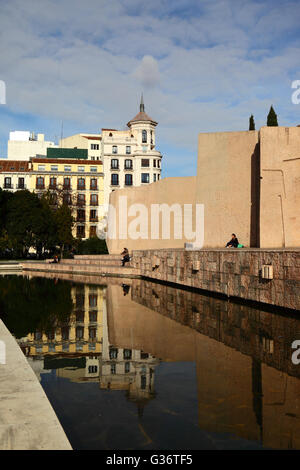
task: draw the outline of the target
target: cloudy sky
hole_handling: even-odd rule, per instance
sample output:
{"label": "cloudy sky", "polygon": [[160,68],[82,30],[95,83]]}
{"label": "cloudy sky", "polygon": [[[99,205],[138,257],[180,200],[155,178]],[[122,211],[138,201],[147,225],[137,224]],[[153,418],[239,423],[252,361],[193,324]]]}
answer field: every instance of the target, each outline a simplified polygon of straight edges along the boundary
{"label": "cloudy sky", "polygon": [[164,156],[164,176],[187,175],[196,174],[197,134],[201,132],[247,130],[250,113],[254,114],[257,129],[266,123],[266,116],[272,103],[278,115],[279,125],[300,125],[300,105],[291,104],[291,82],[300,78],[300,1],[248,0],[11,0],[0,0],[0,79],[6,82],[6,105],[0,105],[0,156],[6,156],[6,144],[10,130],[28,130],[45,133],[48,140],[58,140],[63,120],[64,137],[79,132],[98,132],[103,127],[125,128],[127,121],[137,113],[141,90],[144,94],[146,112],[159,123],[157,130],[157,146]]}

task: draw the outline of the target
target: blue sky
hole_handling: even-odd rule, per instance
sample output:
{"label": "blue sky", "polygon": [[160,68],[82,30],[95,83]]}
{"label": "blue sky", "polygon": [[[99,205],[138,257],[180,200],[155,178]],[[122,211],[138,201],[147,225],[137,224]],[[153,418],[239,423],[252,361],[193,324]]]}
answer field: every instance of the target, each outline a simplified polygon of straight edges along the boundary
{"label": "blue sky", "polygon": [[0,105],[0,156],[5,156],[9,130],[28,130],[45,133],[47,139],[56,140],[60,137],[62,120],[64,124],[64,136],[79,132],[97,132],[103,127],[125,128],[127,121],[137,113],[141,90],[144,94],[146,112],[159,122],[157,130],[157,147],[164,155],[163,176],[191,175],[196,173],[197,149],[197,136],[199,132],[247,130],[250,114],[254,114],[257,129],[264,125],[271,103],[278,115],[279,125],[287,126],[300,124],[300,106],[292,103],[291,81],[300,80],[300,1],[238,0],[121,0],[20,0],[0,1],[0,79],[5,81],[7,90],[6,105]]}

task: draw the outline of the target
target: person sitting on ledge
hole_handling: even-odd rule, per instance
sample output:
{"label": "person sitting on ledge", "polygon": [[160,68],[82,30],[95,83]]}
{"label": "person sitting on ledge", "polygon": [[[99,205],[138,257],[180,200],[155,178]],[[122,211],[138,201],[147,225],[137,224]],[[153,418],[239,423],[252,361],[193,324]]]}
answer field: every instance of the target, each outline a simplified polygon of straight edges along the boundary
{"label": "person sitting on ledge", "polygon": [[234,233],[233,232],[231,240],[226,244],[226,247],[229,248],[234,247],[232,248],[237,248],[239,244],[239,243],[238,239]]}
{"label": "person sitting on ledge", "polygon": [[51,263],[51,264],[55,264],[59,262],[58,256],[56,255],[55,255],[52,262]]}
{"label": "person sitting on ledge", "polygon": [[128,262],[130,261],[129,252],[127,248],[124,248],[122,253],[120,254],[123,255],[122,264],[123,267],[127,261]]}

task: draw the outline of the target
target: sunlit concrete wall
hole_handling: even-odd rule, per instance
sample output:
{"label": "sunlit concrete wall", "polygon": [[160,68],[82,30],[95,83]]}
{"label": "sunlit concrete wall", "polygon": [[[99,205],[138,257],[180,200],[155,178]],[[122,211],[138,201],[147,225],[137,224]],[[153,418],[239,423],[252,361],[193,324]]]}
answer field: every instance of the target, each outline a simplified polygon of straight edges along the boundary
{"label": "sunlit concrete wall", "polygon": [[260,235],[261,247],[300,247],[300,241],[300,127],[262,127],[260,131],[261,175],[260,225]]}
{"label": "sunlit concrete wall", "polygon": [[200,133],[198,137],[198,156],[196,202],[205,204],[205,236],[204,247],[224,247],[234,232],[237,236],[240,242],[246,246],[257,246],[257,192],[254,187],[254,181],[259,161],[259,149],[258,142],[260,134],[256,131],[240,132]]}
{"label": "sunlit concrete wall", "polygon": [[[185,242],[191,241],[186,239],[184,235],[179,239],[174,238],[174,217],[172,213],[170,218],[171,224],[170,239],[162,239],[161,225],[159,235],[159,239],[151,239],[151,204],[164,204],[171,206],[174,204],[179,204],[183,213],[183,208],[184,204],[193,204],[195,200],[196,177],[171,177],[159,181],[146,186],[138,187],[132,187],[115,191],[110,196],[110,203],[116,210],[116,238],[107,240],[108,249],[111,254],[116,254],[122,252],[124,247],[128,248],[130,252],[133,250],[146,249],[173,248],[183,248]],[[148,218],[148,229],[144,232],[145,238],[132,239],[125,234],[123,238],[120,234],[119,215],[125,211],[120,207],[121,196],[127,196],[127,208],[129,212],[131,204],[142,204],[147,208]],[[128,231],[130,228],[130,223],[135,220],[139,215],[138,211],[135,216],[127,217]],[[142,226],[139,230],[143,231]]]}

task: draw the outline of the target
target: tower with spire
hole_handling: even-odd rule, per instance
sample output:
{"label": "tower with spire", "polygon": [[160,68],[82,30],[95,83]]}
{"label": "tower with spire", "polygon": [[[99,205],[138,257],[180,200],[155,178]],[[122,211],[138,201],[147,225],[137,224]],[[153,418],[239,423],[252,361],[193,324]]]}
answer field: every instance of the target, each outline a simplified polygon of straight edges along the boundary
{"label": "tower with spire", "polygon": [[160,152],[156,150],[156,142],[155,133],[158,122],[151,118],[145,111],[144,97],[142,92],[139,107],[139,111],[127,124],[127,130],[107,129],[102,129],[102,157],[104,165],[104,204],[108,204],[110,192],[116,189],[133,186],[139,186],[155,182],[159,180],[161,176],[161,162],[162,156]]}

